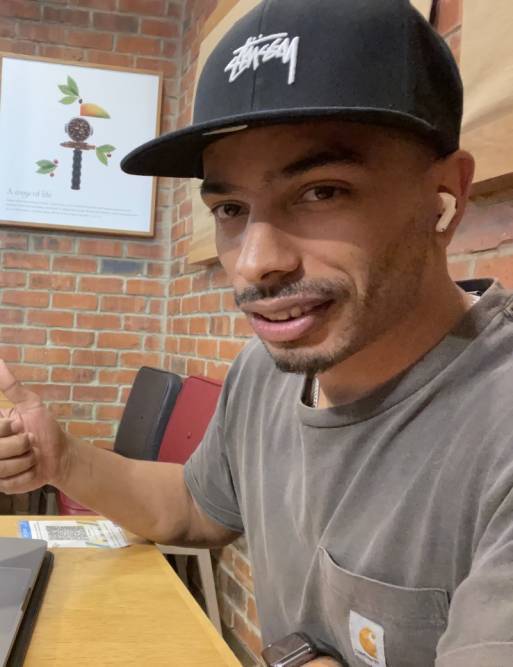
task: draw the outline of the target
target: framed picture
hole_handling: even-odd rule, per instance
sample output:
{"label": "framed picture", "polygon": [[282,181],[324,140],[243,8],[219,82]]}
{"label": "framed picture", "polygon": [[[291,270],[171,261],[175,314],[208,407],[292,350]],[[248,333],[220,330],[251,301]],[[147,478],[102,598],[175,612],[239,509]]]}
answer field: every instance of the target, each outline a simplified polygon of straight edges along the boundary
{"label": "framed picture", "polygon": [[0,209],[0,225],[46,228],[136,236],[153,236],[156,178],[131,176],[121,172],[120,161],[131,149],[158,135],[162,89],[162,76],[153,72],[90,65],[0,53]]}

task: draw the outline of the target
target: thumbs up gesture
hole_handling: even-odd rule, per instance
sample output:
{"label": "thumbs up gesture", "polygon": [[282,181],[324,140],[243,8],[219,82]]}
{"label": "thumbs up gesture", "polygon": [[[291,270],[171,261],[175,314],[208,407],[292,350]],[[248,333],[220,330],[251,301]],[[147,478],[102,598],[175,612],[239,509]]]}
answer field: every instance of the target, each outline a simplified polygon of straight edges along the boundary
{"label": "thumbs up gesture", "polygon": [[0,410],[0,491],[9,494],[29,492],[49,483],[57,485],[66,467],[69,450],[66,435],[41,401],[38,395],[21,385],[15,378],[1,359],[0,361],[0,389],[14,406],[8,410]]}

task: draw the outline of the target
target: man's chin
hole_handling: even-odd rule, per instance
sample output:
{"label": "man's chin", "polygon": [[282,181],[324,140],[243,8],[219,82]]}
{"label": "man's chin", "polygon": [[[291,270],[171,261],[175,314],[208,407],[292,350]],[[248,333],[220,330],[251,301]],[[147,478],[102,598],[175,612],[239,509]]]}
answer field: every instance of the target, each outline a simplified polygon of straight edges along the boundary
{"label": "man's chin", "polygon": [[338,350],[336,354],[310,348],[303,346],[301,349],[298,345],[283,343],[277,344],[273,343],[269,343],[263,339],[261,339],[264,346],[280,372],[304,375],[311,377],[318,374],[326,372],[349,356],[344,354],[344,351]]}

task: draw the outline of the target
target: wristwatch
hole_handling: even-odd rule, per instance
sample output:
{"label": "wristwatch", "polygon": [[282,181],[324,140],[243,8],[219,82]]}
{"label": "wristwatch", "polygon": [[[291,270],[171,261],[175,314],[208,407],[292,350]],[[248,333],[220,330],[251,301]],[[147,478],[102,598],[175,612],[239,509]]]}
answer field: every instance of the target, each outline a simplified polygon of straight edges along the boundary
{"label": "wristwatch", "polygon": [[300,667],[320,656],[312,640],[304,633],[293,633],[280,640],[269,645],[262,651],[262,656],[267,667]]}

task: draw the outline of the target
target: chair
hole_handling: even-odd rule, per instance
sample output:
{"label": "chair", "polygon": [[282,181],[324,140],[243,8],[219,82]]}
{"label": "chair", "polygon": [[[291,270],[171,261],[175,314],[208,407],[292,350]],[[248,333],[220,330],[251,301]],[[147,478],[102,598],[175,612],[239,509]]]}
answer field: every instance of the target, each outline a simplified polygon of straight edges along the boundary
{"label": "chair", "polygon": [[[114,451],[128,458],[143,460],[157,460],[160,446],[170,415],[173,409],[182,384],[180,376],[170,372],[148,367],[142,367],[137,374],[128,398],[117,432],[114,445]],[[91,514],[92,512],[64,494],[60,491],[57,495],[57,503],[59,514],[70,515]]]}
{"label": "chair", "polygon": [[[199,444],[214,413],[222,386],[218,381],[202,377],[192,376],[185,379],[168,423],[160,448],[158,460],[163,462],[184,464]],[[208,616],[221,635],[222,632],[210,551],[204,548],[181,547],[157,544],[162,553],[175,556],[178,573],[184,584],[188,587],[187,560],[188,556],[196,556],[198,560],[198,567],[204,594]]]}

